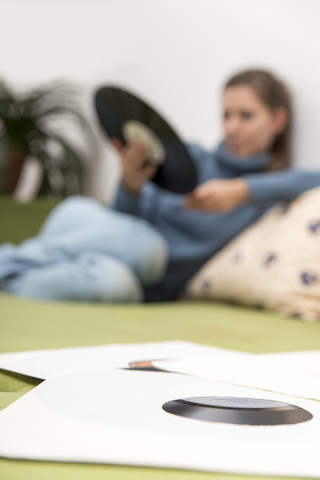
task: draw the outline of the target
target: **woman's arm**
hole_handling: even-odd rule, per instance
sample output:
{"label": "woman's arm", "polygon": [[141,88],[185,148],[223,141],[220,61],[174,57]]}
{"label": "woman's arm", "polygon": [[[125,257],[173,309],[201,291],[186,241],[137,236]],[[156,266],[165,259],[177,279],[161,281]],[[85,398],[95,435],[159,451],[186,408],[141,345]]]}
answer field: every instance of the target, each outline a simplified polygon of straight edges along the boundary
{"label": "woman's arm", "polygon": [[156,185],[151,182],[147,182],[142,188],[140,192],[136,194],[129,193],[125,188],[121,182],[118,187],[112,206],[114,210],[136,216],[148,220],[153,224],[157,211],[157,207],[159,203],[159,193]]}
{"label": "woman's arm", "polygon": [[[139,151],[137,159],[133,158],[135,152],[132,150],[132,157],[128,159],[128,155],[124,155],[124,151],[122,145],[115,141],[113,143],[119,152],[122,166],[123,174],[122,181],[120,182],[112,205],[115,210],[141,217],[151,221],[155,218],[155,216],[159,202],[159,191],[156,185],[147,181],[154,175],[155,169],[147,171],[139,171],[139,167],[146,159],[141,159]],[[205,152],[197,144],[193,143],[185,145],[193,159],[198,172]],[[127,185],[129,179],[130,183],[134,181],[133,187],[138,186],[135,190],[131,185]],[[137,176],[136,165],[138,168],[138,178]]]}
{"label": "woman's arm", "polygon": [[133,143],[126,146],[122,145],[119,140],[113,139],[112,143],[118,151],[122,170],[122,177],[115,196],[112,206],[115,210],[141,217],[145,217],[146,213],[143,207],[145,200],[144,196],[150,196],[144,192],[146,183],[156,172],[157,168],[153,165],[147,163],[148,152],[144,145],[140,143]]}
{"label": "woman's arm", "polygon": [[259,204],[263,204],[280,201],[289,201],[307,190],[320,186],[320,171],[308,171],[291,169],[277,172],[258,173],[245,175],[244,178],[248,186],[250,198],[250,203]]}
{"label": "woman's arm", "polygon": [[187,197],[186,204],[186,208],[201,210],[205,212],[218,212],[229,211],[247,203],[259,205],[264,205],[281,201],[289,201],[307,190],[320,186],[320,171],[285,170],[278,172],[269,172],[250,174],[231,179],[215,179],[209,180],[198,187]]}
{"label": "woman's arm", "polygon": [[250,193],[248,184],[243,177],[238,177],[231,179],[212,179],[205,182],[197,188],[186,197],[185,208],[192,210],[199,210],[210,213],[211,212],[227,212],[246,203],[250,203]]}
{"label": "woman's arm", "polygon": [[123,185],[121,180],[118,186],[114,199],[112,203],[112,208],[115,210],[137,216],[140,216],[140,209],[141,195],[140,193],[136,194],[132,194],[127,191]]}

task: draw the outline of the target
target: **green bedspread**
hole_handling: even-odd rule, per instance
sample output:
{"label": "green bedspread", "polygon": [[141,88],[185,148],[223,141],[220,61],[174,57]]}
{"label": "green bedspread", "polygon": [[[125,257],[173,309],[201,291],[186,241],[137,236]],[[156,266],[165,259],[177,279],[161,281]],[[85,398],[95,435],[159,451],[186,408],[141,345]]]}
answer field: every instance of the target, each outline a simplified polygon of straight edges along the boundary
{"label": "green bedspread", "polygon": [[[100,345],[114,342],[121,343],[128,343],[173,340],[177,339],[256,353],[263,352],[316,349],[320,349],[320,324],[307,324],[292,318],[283,318],[272,313],[228,305],[206,302],[183,302],[134,306],[36,302],[14,298],[8,295],[0,294],[0,352],[93,345]],[[28,479],[65,480],[75,479],[156,480],[199,480],[209,478],[231,480],[244,478],[243,476],[212,474],[198,472],[115,466],[17,461],[0,459],[0,480]],[[35,233],[42,220],[54,203],[44,201],[28,205],[20,205],[3,198],[0,202],[0,213],[1,223],[0,242],[11,240],[17,242]],[[0,375],[0,407],[4,408],[38,384],[38,380],[1,370]],[[262,479],[264,477],[245,477]]]}

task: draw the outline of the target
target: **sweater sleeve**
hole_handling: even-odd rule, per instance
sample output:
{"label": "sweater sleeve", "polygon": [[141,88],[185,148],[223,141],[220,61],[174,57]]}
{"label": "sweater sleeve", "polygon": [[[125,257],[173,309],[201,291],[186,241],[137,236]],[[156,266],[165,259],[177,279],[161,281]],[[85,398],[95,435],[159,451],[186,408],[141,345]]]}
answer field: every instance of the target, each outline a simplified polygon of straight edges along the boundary
{"label": "sweater sleeve", "polygon": [[121,212],[139,216],[139,207],[141,194],[137,194],[135,195],[130,193],[126,191],[121,182],[120,182],[117,189],[115,197],[112,204],[113,209]]}
{"label": "sweater sleeve", "polygon": [[251,198],[251,203],[256,204],[265,204],[271,202],[284,201],[289,201],[307,190],[320,186],[320,171],[310,171],[296,170],[292,169],[278,172],[262,173],[248,174],[244,176],[248,184]]}
{"label": "sweater sleeve", "polygon": [[[112,209],[147,219],[153,223],[155,216],[157,213],[160,197],[166,196],[166,192],[152,182],[147,181],[139,194],[132,194],[126,191],[121,181],[119,184],[114,198],[112,204]],[[201,162],[203,152],[197,144],[194,143],[185,145],[193,159],[198,170]]]}
{"label": "sweater sleeve", "polygon": [[120,181],[114,200],[112,204],[112,208],[117,211],[133,215],[148,220],[153,224],[157,214],[160,194],[156,185],[151,182],[146,182],[139,194],[128,193]]}

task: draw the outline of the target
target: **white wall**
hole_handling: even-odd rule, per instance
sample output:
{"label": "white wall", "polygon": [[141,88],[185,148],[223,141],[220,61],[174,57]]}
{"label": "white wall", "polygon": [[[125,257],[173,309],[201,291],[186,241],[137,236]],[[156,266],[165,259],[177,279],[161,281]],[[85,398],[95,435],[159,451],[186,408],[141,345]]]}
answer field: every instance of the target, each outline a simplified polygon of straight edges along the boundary
{"label": "white wall", "polygon": [[[58,78],[70,80],[81,86],[85,105],[94,123],[95,119],[91,103],[93,89],[102,84],[115,83],[141,94],[167,118],[185,140],[195,140],[209,147],[219,139],[220,87],[229,74],[245,67],[257,67],[270,68],[288,81],[295,96],[296,122],[294,144],[295,163],[300,166],[315,167],[320,166],[320,97],[319,93],[320,65],[319,58],[320,30],[318,24],[320,16],[320,0],[0,0],[0,76],[18,88],[34,86],[42,82]],[[88,180],[88,190],[105,201],[110,197],[117,175],[116,158],[100,134],[92,163],[96,166]]]}

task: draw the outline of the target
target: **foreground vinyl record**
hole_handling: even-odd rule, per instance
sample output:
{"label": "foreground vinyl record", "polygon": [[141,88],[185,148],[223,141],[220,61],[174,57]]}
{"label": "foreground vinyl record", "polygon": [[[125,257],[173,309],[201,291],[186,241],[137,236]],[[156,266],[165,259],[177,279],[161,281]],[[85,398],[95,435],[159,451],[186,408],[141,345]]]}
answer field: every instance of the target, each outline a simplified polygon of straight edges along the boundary
{"label": "foreground vinyl record", "polygon": [[280,425],[301,423],[312,419],[312,414],[305,410],[297,406],[281,402],[263,399],[240,397],[193,397],[191,398],[177,399],[165,403],[162,408],[167,412],[172,414],[210,422],[253,425]]}
{"label": "foreground vinyl record", "polygon": [[158,170],[152,181],[164,188],[175,193],[182,194],[188,193],[194,189],[197,183],[197,173],[192,159],[187,149],[173,129],[156,111],[135,95],[117,87],[110,86],[101,88],[95,94],[95,105],[101,126],[109,138],[116,138],[125,144],[136,141],[143,142],[147,147],[149,155],[148,161],[158,166]]}
{"label": "foreground vinyl record", "polygon": [[[0,457],[48,461],[88,462],[197,470],[215,472],[235,473],[249,475],[289,476],[318,478],[320,470],[319,441],[320,421],[320,406],[319,402],[253,389],[181,375],[156,372],[99,368],[95,369],[70,371],[63,375],[51,377],[0,412]],[[280,408],[294,405],[305,412],[309,412],[310,420],[297,423],[274,425],[253,425],[203,421],[170,414],[161,407],[171,399],[190,399],[203,401],[203,397],[215,397],[215,403],[236,402],[236,407],[250,399],[249,406]]]}

